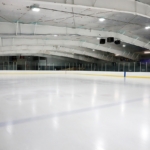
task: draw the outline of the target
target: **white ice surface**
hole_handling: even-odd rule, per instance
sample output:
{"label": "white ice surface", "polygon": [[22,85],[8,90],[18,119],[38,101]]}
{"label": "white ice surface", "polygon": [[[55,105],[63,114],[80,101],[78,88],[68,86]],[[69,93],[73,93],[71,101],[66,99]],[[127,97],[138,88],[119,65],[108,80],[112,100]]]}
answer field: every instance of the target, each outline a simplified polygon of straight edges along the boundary
{"label": "white ice surface", "polygon": [[146,79],[130,79],[103,77],[99,77],[79,75],[0,75],[0,150],[150,150],[150,80]]}

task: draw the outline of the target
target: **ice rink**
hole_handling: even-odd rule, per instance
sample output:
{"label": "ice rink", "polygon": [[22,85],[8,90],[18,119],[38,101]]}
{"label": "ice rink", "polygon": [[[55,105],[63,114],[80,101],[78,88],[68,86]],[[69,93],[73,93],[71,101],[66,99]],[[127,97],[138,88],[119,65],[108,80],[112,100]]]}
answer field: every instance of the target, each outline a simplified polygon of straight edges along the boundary
{"label": "ice rink", "polygon": [[150,79],[136,79],[94,76],[76,75],[70,75],[56,74],[50,75],[0,75],[0,150],[150,150]]}

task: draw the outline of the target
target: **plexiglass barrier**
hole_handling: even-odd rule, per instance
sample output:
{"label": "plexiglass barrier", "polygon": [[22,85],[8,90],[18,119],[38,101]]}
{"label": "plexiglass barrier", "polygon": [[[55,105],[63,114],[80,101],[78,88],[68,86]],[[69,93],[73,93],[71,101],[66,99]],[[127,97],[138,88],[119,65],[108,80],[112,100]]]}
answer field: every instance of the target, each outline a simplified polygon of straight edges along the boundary
{"label": "plexiglass barrier", "polygon": [[75,70],[80,71],[106,71],[125,72],[123,71],[130,72],[150,72],[150,63],[134,62],[122,62],[104,63],[99,64],[87,63],[65,63],[61,65],[58,65],[54,63],[50,64],[40,64],[36,62],[27,62],[19,63],[19,64],[16,62],[1,62],[0,65],[0,70],[40,70],[66,70],[70,71]]}

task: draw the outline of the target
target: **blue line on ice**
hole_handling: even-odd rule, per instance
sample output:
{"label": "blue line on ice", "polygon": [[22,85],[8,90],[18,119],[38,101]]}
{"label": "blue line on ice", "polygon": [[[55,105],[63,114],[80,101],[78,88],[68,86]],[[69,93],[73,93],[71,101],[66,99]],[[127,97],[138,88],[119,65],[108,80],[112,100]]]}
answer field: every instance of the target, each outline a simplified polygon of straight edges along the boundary
{"label": "blue line on ice", "polygon": [[[137,98],[139,99],[129,100],[122,102],[111,103],[103,105],[93,107],[89,107],[81,109],[69,111],[55,113],[39,116],[38,116],[27,118],[15,120],[10,121],[0,122],[0,127],[4,127],[10,125],[15,125],[24,123],[36,121],[41,120],[52,118],[56,117],[60,117],[74,114],[87,112],[89,111],[101,109],[107,108],[120,105],[123,104],[133,103],[136,102],[141,101],[144,99],[142,98]],[[147,98],[149,98],[148,96]]]}

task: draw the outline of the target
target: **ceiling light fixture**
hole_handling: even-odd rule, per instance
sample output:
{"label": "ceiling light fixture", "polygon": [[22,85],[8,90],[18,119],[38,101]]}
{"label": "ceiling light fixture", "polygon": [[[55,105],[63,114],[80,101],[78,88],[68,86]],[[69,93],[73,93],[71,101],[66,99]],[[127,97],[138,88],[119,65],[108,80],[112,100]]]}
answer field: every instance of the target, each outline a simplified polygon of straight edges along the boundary
{"label": "ceiling light fixture", "polygon": [[143,53],[147,54],[150,54],[150,51],[146,51]]}
{"label": "ceiling light fixture", "polygon": [[150,26],[148,26],[144,28],[147,30],[150,29]]}
{"label": "ceiling light fixture", "polygon": [[105,20],[105,18],[99,18],[100,23],[101,22],[104,22]]}
{"label": "ceiling light fixture", "polygon": [[126,47],[125,43],[123,46],[124,47]]}
{"label": "ceiling light fixture", "polygon": [[59,35],[54,35],[54,37],[57,37]]}
{"label": "ceiling light fixture", "polygon": [[39,8],[32,8],[32,11],[37,12],[41,11],[40,10]]}
{"label": "ceiling light fixture", "polygon": [[41,11],[40,10],[39,6],[35,4],[34,5],[30,7],[32,11],[37,12]]}
{"label": "ceiling light fixture", "polygon": [[97,40],[100,40],[99,36],[98,38],[97,36]]}

